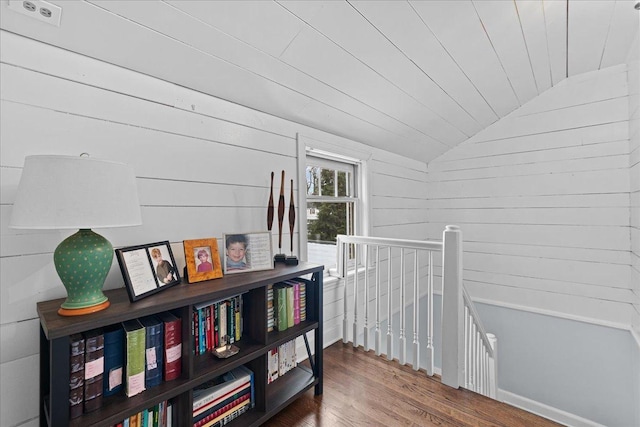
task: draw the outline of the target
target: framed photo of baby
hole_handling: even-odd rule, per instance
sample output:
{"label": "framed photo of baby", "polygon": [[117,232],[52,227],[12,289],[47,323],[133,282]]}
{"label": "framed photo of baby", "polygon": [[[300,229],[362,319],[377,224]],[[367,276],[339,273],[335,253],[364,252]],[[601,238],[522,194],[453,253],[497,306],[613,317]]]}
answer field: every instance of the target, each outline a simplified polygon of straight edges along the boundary
{"label": "framed photo of baby", "polygon": [[186,278],[189,283],[193,283],[223,277],[222,267],[218,250],[217,240],[213,238],[189,240],[183,241],[187,273]]}

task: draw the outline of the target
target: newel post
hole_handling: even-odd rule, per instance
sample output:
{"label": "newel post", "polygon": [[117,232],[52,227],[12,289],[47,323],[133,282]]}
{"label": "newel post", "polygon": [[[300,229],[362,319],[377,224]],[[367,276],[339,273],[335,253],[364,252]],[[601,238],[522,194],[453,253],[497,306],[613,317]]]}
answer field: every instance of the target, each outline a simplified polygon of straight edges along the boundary
{"label": "newel post", "polygon": [[464,319],[462,261],[462,239],[460,227],[452,225],[448,225],[443,233],[443,273],[442,310],[442,383],[451,387],[456,388],[464,384]]}

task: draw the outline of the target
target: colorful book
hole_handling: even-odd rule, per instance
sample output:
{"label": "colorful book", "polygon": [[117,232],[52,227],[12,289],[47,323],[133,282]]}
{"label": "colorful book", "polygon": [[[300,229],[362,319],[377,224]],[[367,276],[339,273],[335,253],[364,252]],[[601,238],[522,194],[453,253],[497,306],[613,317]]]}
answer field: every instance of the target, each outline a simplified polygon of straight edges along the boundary
{"label": "colorful book", "polygon": [[274,329],[274,294],[273,285],[269,284],[267,287],[267,331],[271,333]]}
{"label": "colorful book", "polygon": [[125,394],[130,397],[138,394],[145,390],[145,349],[146,345],[145,338],[145,327],[136,319],[123,322],[123,326],[125,333],[125,350],[126,354],[125,361]]}
{"label": "colorful book", "polygon": [[294,289],[292,285],[287,285],[286,290],[286,304],[287,322],[287,326],[290,327],[294,326],[295,323],[294,318],[294,299],[295,301],[294,293]]}
{"label": "colorful book", "polygon": [[163,367],[164,331],[163,322],[159,320],[156,316],[147,316],[140,319],[140,323],[145,327],[145,386],[147,390],[158,385],[162,382],[163,374]]}
{"label": "colorful book", "polygon": [[278,331],[283,331],[288,328],[287,307],[287,295],[286,286],[283,284],[279,283],[274,286],[274,316],[275,326]]}
{"label": "colorful book", "polygon": [[218,304],[219,320],[219,346],[223,346],[228,344],[227,329],[227,306],[226,302],[222,301]]}
{"label": "colorful book", "polygon": [[278,348],[274,348],[269,351],[267,356],[268,358],[268,374],[267,372],[268,383],[275,381],[278,377],[279,368],[278,355]]}
{"label": "colorful book", "polygon": [[80,334],[75,334],[70,336],[70,378],[69,385],[70,389],[69,400],[70,409],[69,418],[71,419],[76,418],[83,414],[84,392],[84,376],[85,344],[84,337]]}
{"label": "colorful book", "polygon": [[163,361],[164,365],[163,369],[165,382],[178,378],[181,374],[182,358],[182,324],[181,319],[169,312],[162,312],[156,316],[163,322],[164,338],[164,354]]}
{"label": "colorful book", "polygon": [[105,397],[117,394],[123,387],[124,361],[124,331],[121,325],[117,324],[104,329],[104,367],[103,390],[103,396]]}
{"label": "colorful book", "polygon": [[238,295],[234,297],[236,302],[234,307],[235,323],[235,335],[236,341],[240,340],[242,336],[242,326],[243,328],[242,319],[242,312],[243,300],[242,295]]}
{"label": "colorful book", "polygon": [[103,381],[104,365],[104,336],[103,329],[99,328],[88,331],[83,334],[85,342],[84,389],[84,412],[90,412],[99,408],[102,406]]}
{"label": "colorful book", "polygon": [[302,322],[306,321],[306,283],[303,281],[299,281],[300,304],[300,321]]}

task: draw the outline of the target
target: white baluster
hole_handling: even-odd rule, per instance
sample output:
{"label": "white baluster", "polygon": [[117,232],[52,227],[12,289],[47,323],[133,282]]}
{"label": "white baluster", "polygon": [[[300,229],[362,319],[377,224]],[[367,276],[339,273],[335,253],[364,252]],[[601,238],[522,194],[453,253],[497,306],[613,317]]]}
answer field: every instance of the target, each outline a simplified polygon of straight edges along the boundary
{"label": "white baluster", "polygon": [[343,343],[347,344],[349,340],[348,337],[348,271],[347,256],[348,250],[347,243],[342,242],[338,246],[339,253],[338,254],[338,258],[341,264],[339,268],[340,274],[341,272],[344,287],[343,298]]}
{"label": "white baluster", "polygon": [[464,365],[465,372],[464,379],[465,377],[464,386],[465,388],[469,389],[470,385],[470,350],[471,346],[470,333],[470,321],[469,310],[465,305],[464,312],[464,337],[465,347],[464,354],[465,358]]}
{"label": "white baluster", "polygon": [[399,363],[402,365],[406,364],[406,348],[405,325],[405,269],[404,248],[401,249],[400,258],[400,326],[399,349]]}
{"label": "white baluster", "polygon": [[418,250],[415,250],[414,255],[414,279],[413,308],[414,306],[413,315],[413,359],[414,357],[413,366],[413,370],[418,370],[420,361],[419,354],[420,347],[419,342],[419,294],[418,290],[419,286],[418,261],[419,261],[418,254]]}
{"label": "white baluster", "polygon": [[433,334],[433,316],[434,318],[433,309],[433,252],[428,250],[428,271],[427,294],[427,360],[426,369],[427,375],[432,376],[434,373],[434,357]]}
{"label": "white baluster", "polygon": [[387,359],[392,361],[393,357],[393,342],[392,319],[392,250],[389,246],[388,267],[388,295],[387,293],[388,304],[387,323],[388,321],[387,338]]}
{"label": "white baluster", "polygon": [[498,381],[498,371],[497,367],[498,359],[498,342],[496,336],[493,334],[488,333],[487,337],[492,347],[493,358],[490,358],[489,369],[490,384],[488,396],[494,399],[497,399]]}
{"label": "white baluster", "polygon": [[376,245],[376,266],[375,270],[376,284],[376,311],[375,334],[375,353],[378,357],[381,353],[381,336],[380,321],[381,301],[380,278],[380,260],[379,247],[380,246]]}
{"label": "white baluster", "polygon": [[358,311],[358,253],[359,251],[356,245],[354,256],[354,310],[353,333],[353,347],[356,348],[357,346],[357,339],[358,333],[357,334]]}
{"label": "white baluster", "polygon": [[369,351],[369,329],[368,325],[369,303],[369,260],[368,245],[363,245],[363,256],[365,259],[365,288],[364,297],[365,301],[363,335],[364,335],[363,342],[363,347],[365,351]]}

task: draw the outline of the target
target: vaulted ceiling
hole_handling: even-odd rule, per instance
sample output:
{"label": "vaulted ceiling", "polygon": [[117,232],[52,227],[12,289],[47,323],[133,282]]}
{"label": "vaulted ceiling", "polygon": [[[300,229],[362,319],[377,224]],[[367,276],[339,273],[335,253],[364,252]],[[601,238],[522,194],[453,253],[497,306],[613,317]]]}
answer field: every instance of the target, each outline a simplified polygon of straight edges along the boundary
{"label": "vaulted ceiling", "polygon": [[10,10],[4,1],[1,7],[0,28],[181,85],[254,109],[426,162],[451,148],[568,77],[624,63],[640,25],[633,0],[545,0],[345,1],[189,1],[109,0],[69,1],[51,0],[62,8],[61,26],[50,25]]}

